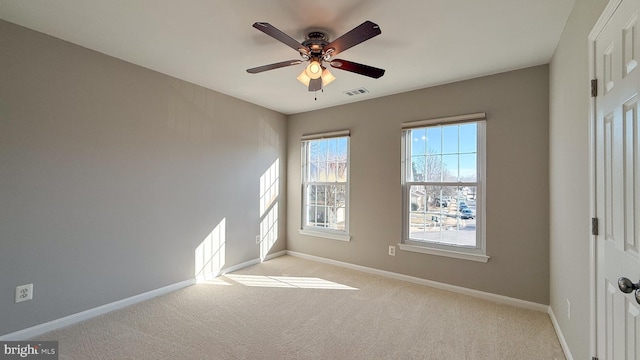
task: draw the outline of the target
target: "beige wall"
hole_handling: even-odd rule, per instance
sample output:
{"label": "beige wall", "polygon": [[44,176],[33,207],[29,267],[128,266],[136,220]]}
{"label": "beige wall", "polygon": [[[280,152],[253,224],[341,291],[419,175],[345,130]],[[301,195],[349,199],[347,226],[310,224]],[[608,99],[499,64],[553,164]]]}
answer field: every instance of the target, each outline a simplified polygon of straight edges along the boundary
{"label": "beige wall", "polygon": [[[258,209],[260,177],[276,159],[280,159],[279,237],[271,252],[285,249],[285,213],[286,116],[158,73],[157,73],[0,20],[0,227],[0,335],[12,332],[168,285],[193,278],[195,274],[195,249],[225,219],[225,254],[222,262],[227,267],[258,258],[259,250],[255,240],[261,219]],[[15,305],[13,297],[16,285],[34,283],[34,300]]]}
{"label": "beige wall", "polygon": [[[498,294],[543,304],[549,304],[549,259],[548,139],[548,65],[530,68],[317,111],[290,116],[288,130],[288,195],[287,248],[294,251]],[[470,261],[397,250],[395,258],[388,255],[388,246],[397,244],[401,238],[402,220],[400,174],[401,122],[464,114],[487,112],[487,253],[491,258],[488,263]],[[351,129],[350,220],[351,242],[344,242],[306,236],[297,233],[301,223],[300,174],[300,136],[304,134],[343,129]]]}
{"label": "beige wall", "polygon": [[[590,323],[591,319],[590,304],[590,232],[589,147],[589,102],[588,35],[608,1],[604,0],[577,0],[550,65],[550,233],[551,305],[574,359],[587,359],[594,355],[590,353]],[[566,316],[566,299],[571,302],[571,320]]]}

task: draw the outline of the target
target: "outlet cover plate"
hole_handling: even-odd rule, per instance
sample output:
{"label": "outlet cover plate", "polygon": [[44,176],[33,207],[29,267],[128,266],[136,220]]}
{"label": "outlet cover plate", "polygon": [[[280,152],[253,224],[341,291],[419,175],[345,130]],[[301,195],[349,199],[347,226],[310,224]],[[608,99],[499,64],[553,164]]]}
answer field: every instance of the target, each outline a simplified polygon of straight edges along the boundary
{"label": "outlet cover plate", "polygon": [[30,300],[33,298],[33,284],[28,284],[24,285],[16,286],[15,301],[17,303],[25,301]]}

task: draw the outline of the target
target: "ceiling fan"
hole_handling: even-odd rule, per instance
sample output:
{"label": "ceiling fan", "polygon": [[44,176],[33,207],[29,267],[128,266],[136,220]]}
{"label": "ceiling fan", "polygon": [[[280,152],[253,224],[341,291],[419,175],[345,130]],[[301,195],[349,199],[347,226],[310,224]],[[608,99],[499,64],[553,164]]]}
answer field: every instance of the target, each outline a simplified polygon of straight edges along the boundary
{"label": "ceiling fan", "polygon": [[380,26],[370,21],[366,21],[360,25],[329,43],[327,34],[321,31],[308,32],[306,40],[301,43],[291,37],[270,24],[265,22],[256,22],[252,26],[299,52],[302,60],[289,60],[248,69],[246,71],[253,74],[284,67],[300,64],[304,62],[310,62],[297,79],[308,87],[308,91],[318,91],[336,79],[323,64],[328,63],[331,67],[374,78],[379,78],[384,75],[386,70],[341,59],[333,59],[334,56],[381,33]]}

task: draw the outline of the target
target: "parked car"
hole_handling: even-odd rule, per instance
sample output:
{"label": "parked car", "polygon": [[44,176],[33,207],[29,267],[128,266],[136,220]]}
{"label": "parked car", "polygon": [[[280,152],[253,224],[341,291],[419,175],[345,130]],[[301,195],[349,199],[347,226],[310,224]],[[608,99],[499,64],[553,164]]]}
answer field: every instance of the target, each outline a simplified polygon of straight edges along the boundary
{"label": "parked car", "polygon": [[448,204],[446,200],[443,200],[435,199],[434,204],[434,206],[439,207],[448,207]]}
{"label": "parked car", "polygon": [[474,215],[472,211],[470,209],[466,208],[465,208],[461,210],[460,209],[461,218],[464,219],[474,219]]}

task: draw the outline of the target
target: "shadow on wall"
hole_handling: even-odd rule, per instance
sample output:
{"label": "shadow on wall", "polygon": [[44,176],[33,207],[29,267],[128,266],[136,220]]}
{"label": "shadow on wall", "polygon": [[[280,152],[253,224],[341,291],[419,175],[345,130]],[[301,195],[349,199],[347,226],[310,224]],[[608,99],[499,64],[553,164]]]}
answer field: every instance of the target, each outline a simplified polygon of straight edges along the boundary
{"label": "shadow on wall", "polygon": [[220,271],[225,264],[226,218],[223,218],[211,232],[204,239],[195,250],[195,276],[197,282],[211,280],[219,275]]}
{"label": "shadow on wall", "polygon": [[279,164],[279,159],[276,159],[266,171],[260,176],[260,233],[259,237],[260,249],[260,260],[264,261],[269,252],[274,245],[278,238],[278,211],[279,183],[279,175],[280,171]]}

